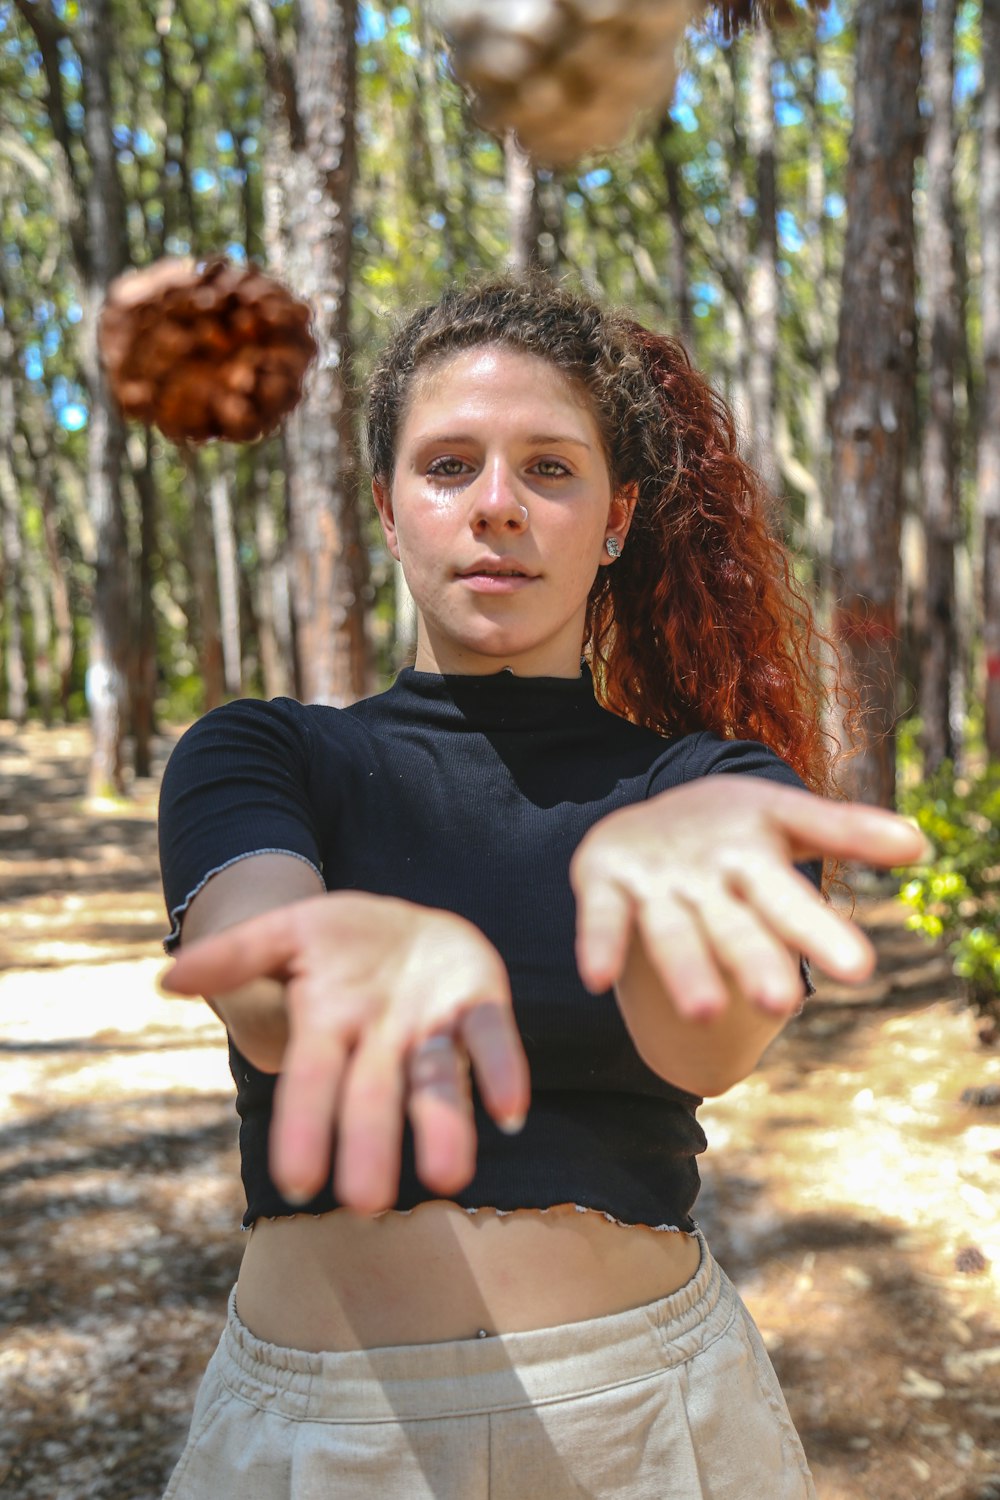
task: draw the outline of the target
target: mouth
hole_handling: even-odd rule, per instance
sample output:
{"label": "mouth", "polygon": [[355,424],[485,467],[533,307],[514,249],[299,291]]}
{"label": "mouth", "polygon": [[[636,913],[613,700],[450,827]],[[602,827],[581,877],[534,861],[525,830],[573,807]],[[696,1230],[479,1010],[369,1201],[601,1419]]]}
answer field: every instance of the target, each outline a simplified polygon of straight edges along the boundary
{"label": "mouth", "polygon": [[464,578],[518,578],[529,579],[535,576],[531,574],[525,569],[513,564],[483,564],[461,571],[458,576]]}

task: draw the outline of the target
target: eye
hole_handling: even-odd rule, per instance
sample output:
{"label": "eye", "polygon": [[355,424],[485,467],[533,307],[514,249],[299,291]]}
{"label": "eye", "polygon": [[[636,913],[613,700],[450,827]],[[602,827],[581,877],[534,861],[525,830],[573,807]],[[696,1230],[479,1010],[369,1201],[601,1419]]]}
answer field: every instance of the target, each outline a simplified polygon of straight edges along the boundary
{"label": "eye", "polygon": [[454,457],[442,456],[431,461],[426,468],[429,476],[446,479],[458,478],[467,470],[468,466],[464,461]]}
{"label": "eye", "polygon": [[570,470],[559,461],[551,459],[541,459],[533,467],[545,478],[561,478],[570,474]]}

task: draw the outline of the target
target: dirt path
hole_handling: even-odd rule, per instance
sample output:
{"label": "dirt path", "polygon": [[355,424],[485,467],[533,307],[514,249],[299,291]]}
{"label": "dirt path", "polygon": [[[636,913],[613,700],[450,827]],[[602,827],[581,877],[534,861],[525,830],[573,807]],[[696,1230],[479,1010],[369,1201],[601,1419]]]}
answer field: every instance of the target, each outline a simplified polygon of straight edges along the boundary
{"label": "dirt path", "polygon": [[[157,1500],[183,1438],[196,1383],[216,1339],[241,1250],[241,1198],[229,1075],[218,1025],[201,1005],[160,999],[155,989],[164,926],[155,859],[155,780],[137,785],[134,806],[87,812],[81,802],[86,745],[82,730],[15,730],[0,723],[0,1411],[0,1494],[21,1500]],[[977,1047],[971,1020],[953,1000],[947,963],[906,932],[892,903],[868,904],[863,913],[880,949],[880,977],[858,992],[826,986],[748,1081],[702,1112],[710,1140],[699,1218],[761,1325],[814,1467],[820,1500],[1000,1500],[1000,1107],[962,1103],[963,1090],[1000,1084],[1000,1056]]]}

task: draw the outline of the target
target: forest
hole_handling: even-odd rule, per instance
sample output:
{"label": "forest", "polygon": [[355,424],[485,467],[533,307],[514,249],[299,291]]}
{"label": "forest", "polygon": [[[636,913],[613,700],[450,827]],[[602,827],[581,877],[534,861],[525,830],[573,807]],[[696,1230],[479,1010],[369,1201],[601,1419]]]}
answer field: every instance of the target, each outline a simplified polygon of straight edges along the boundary
{"label": "forest", "polygon": [[[429,7],[248,0],[5,0],[0,6],[0,715],[14,723],[89,720],[92,732],[91,796],[127,797],[132,777],[148,774],[155,733],[241,693],[344,704],[384,684],[412,650],[413,608],[377,534],[357,432],[367,370],[388,321],[469,272],[536,265],[679,335],[734,409],[747,453],[768,481],[799,578],[864,709],[845,741],[841,783],[848,794],[921,815],[965,883],[913,892],[919,915],[939,934],[942,920],[969,927],[968,843],[979,877],[996,863],[980,827],[998,795],[992,762],[1000,755],[1000,2],[837,0],[815,10],[787,6],[767,24],[735,26],[711,11],[687,29],[672,97],[612,153],[545,170],[526,157],[515,137],[482,130]],[[320,351],[304,401],[278,434],[256,444],[173,445],[152,428],[124,423],[100,369],[98,315],[113,278],[169,255],[264,266],[310,304]],[[980,961],[1000,989],[1000,947],[989,936]]]}

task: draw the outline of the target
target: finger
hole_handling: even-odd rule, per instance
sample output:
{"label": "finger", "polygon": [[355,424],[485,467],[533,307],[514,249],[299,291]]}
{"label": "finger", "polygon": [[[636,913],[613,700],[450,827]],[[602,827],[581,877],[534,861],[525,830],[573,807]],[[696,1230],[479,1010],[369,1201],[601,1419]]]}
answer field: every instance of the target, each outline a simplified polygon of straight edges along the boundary
{"label": "finger", "polygon": [[[293,1026],[275,1089],[269,1151],[271,1174],[279,1190],[290,1203],[305,1203],[329,1181],[332,1146],[337,1110],[347,1058],[347,1046],[344,1039],[322,1028]],[[291,1011],[294,985],[289,986],[289,1005]]]}
{"label": "finger", "polygon": [[523,1126],[530,1103],[530,1070],[511,1005],[483,1002],[466,1011],[460,1018],[458,1029],[474,1068],[476,1081],[485,1107],[497,1124],[507,1133],[515,1133]]}
{"label": "finger", "polygon": [[600,993],[611,987],[620,976],[626,960],[634,910],[631,897],[617,882],[590,872],[577,875],[574,885],[577,902],[576,958],[579,972],[584,984],[594,993]]}
{"label": "finger", "polygon": [[409,1095],[407,1108],[413,1131],[417,1174],[425,1185],[437,1191],[452,1193],[467,1185],[475,1171],[476,1144],[468,1061],[463,1048],[450,1036],[438,1034],[428,1038],[411,1052],[408,1064]]}
{"label": "finger", "polygon": [[679,1015],[687,1020],[710,1020],[722,1013],[730,1000],[728,987],[713,957],[694,912],[674,897],[662,895],[643,904],[638,913],[638,924],[648,959],[673,1001]]}
{"label": "finger", "polygon": [[206,993],[220,996],[256,977],[282,974],[298,947],[297,925],[286,907],[279,907],[194,942],[182,949],[173,966],[159,980],[166,991],[192,995]]}
{"label": "finger", "polygon": [[792,841],[792,857],[796,860],[829,857],[888,867],[919,863],[931,857],[933,851],[923,833],[911,823],[891,812],[859,803],[841,803],[796,788],[774,788],[780,794],[773,803],[774,815],[779,825]]}
{"label": "finger", "polygon": [[845,982],[856,982],[870,976],[876,961],[874,949],[860,929],[834,912],[821,897],[814,886],[805,876],[776,862],[750,860],[734,879],[733,886],[745,900],[756,908],[767,925],[790,947],[802,953],[826,973]]}
{"label": "finger", "polygon": [[405,1094],[404,1060],[398,1045],[381,1032],[369,1031],[351,1056],[342,1091],[337,1132],[334,1190],[340,1202],[362,1213],[375,1213],[394,1206],[398,1193]]}
{"label": "finger", "polygon": [[738,993],[762,1010],[772,1015],[791,1015],[798,1009],[803,997],[803,982],[799,964],[784,941],[773,932],[754,908],[721,888],[697,908],[696,917],[716,962],[730,975]]}

